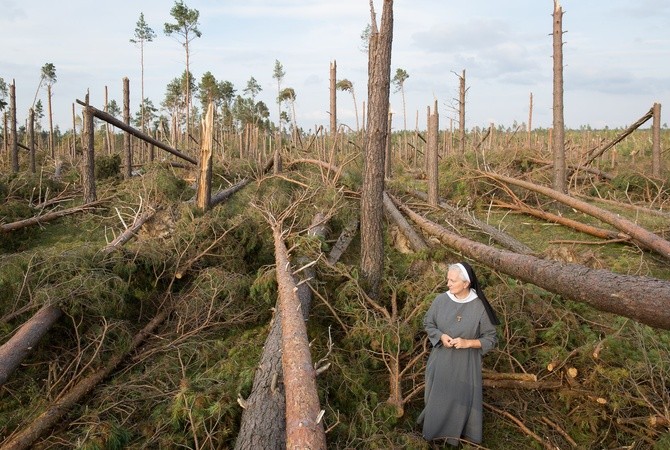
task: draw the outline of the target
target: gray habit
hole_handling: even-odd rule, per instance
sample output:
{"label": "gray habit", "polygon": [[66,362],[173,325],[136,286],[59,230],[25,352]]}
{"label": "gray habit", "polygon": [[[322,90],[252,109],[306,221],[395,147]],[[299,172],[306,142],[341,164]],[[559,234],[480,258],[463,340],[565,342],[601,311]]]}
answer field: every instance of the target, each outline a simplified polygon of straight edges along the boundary
{"label": "gray habit", "polygon": [[[497,342],[496,329],[490,320],[480,299],[476,298],[466,303],[460,303],[453,300],[445,293],[437,295],[424,319],[424,328],[433,347],[426,366],[425,395],[425,408],[417,421],[423,420],[423,437],[428,440],[447,438],[450,445],[455,445],[461,437],[475,443],[482,443],[482,356],[494,347]],[[457,349],[443,347],[440,338],[442,334],[447,334],[453,338],[480,339],[482,348]]]}

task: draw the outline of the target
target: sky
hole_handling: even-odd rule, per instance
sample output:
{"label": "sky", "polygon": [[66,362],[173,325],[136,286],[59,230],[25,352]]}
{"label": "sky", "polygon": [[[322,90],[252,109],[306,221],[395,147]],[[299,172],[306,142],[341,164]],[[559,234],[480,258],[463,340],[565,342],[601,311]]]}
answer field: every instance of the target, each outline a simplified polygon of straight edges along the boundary
{"label": "sky", "polygon": [[[553,0],[395,0],[391,72],[401,67],[410,75],[404,84],[406,105],[403,110],[402,94],[391,91],[394,130],[416,128],[425,129],[427,109],[437,101],[441,128],[448,128],[456,113],[460,74],[466,70],[466,128],[527,124],[530,98],[533,94],[533,129],[552,125],[552,22]],[[134,114],[140,104],[141,80],[140,48],[130,42],[141,12],[157,37],[145,45],[145,96],[158,106],[164,100],[167,84],[185,71],[185,52],[180,42],[162,32],[166,22],[175,22],[170,13],[174,0],[118,0],[111,2],[32,0],[0,0],[0,78],[16,83],[18,122],[24,124],[38,87],[41,67],[46,63],[54,63],[58,80],[53,87],[54,122],[64,130],[72,128],[72,104],[89,92],[91,104],[103,109],[105,86],[110,98],[122,105],[122,78],[130,78],[131,110]],[[360,34],[370,22],[369,0],[183,0],[188,7],[199,11],[199,29],[203,35],[191,42],[191,73],[199,80],[208,70],[220,81],[231,81],[240,95],[252,75],[263,89],[257,98],[268,105],[271,120],[277,122],[277,82],[272,77],[275,61],[282,63],[285,73],[282,85],[296,91],[295,111],[298,124],[307,131],[329,123],[329,66],[336,60],[338,78],[352,81],[360,116],[367,97],[367,57]],[[660,123],[669,123],[670,103],[670,3],[666,0],[562,0],[564,40],[564,115],[566,128],[623,128],[633,123],[658,102],[665,106]],[[356,129],[354,104],[351,94],[338,91],[338,122]],[[377,18],[381,20],[382,0],[374,0]],[[46,88],[38,96],[46,107]]]}

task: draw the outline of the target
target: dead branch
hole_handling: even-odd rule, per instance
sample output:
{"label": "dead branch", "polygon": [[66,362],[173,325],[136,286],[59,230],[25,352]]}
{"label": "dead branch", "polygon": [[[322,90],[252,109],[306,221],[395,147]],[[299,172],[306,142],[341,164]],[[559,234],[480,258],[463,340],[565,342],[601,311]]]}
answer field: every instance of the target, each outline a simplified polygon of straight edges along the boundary
{"label": "dead branch", "polygon": [[388,215],[396,224],[405,237],[407,238],[413,250],[417,252],[428,250],[428,246],[420,235],[407,221],[398,210],[390,198],[386,191],[383,194],[383,201],[384,207]]}
{"label": "dead branch", "polygon": [[136,216],[135,220],[131,226],[126,228],[127,229],[101,250],[103,254],[108,254],[118,249],[134,237],[139,229],[156,214],[157,210],[153,208],[150,208],[140,215]]}
{"label": "dead branch", "polygon": [[356,216],[349,221],[340,234],[336,243],[331,250],[327,259],[328,264],[333,265],[338,261],[341,256],[346,250],[358,231],[359,221],[358,217]]}
{"label": "dead branch", "polygon": [[548,442],[543,439],[527,427],[522,421],[511,414],[505,411],[499,409],[485,402],[482,404],[488,409],[512,421],[520,429],[526,434],[534,439],[542,445],[545,449],[550,450],[555,450],[555,446]]}

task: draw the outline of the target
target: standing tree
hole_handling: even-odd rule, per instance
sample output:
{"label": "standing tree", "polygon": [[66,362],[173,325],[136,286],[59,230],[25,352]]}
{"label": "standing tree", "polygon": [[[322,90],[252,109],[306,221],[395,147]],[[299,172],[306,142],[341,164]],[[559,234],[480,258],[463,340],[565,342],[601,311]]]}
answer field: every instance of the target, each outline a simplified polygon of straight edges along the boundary
{"label": "standing tree", "polygon": [[8,104],[6,100],[8,95],[8,89],[7,85],[5,81],[1,76],[0,79],[0,111],[2,111],[6,108]]}
{"label": "standing tree", "polygon": [[350,80],[346,79],[342,79],[337,82],[336,88],[341,91],[346,91],[351,93],[353,101],[356,120],[356,130],[358,133],[359,129],[359,117],[358,113],[356,97],[355,96],[353,84]]}
{"label": "standing tree", "polygon": [[141,57],[141,97],[143,100],[141,104],[140,113],[141,121],[140,126],[142,131],[145,131],[145,124],[144,120],[145,114],[143,109],[146,101],[144,94],[144,46],[145,42],[152,42],[156,35],[152,28],[149,27],[144,18],[144,14],[140,12],[140,16],[136,24],[134,37],[130,39],[130,42],[139,45]]}
{"label": "standing tree", "polygon": [[219,90],[221,95],[222,103],[222,113],[221,115],[224,129],[228,129],[232,128],[232,105],[235,95],[236,90],[232,82],[228,81],[223,81],[219,83]]}
{"label": "standing tree", "polygon": [[409,77],[409,75],[404,69],[398,68],[392,80],[395,87],[394,93],[400,92],[401,94],[403,106],[403,130],[407,130],[406,113],[406,105],[404,89],[404,83]]}
{"label": "standing tree", "polygon": [[293,88],[288,87],[281,90],[278,97],[278,102],[280,103],[285,102],[289,104],[291,111],[292,133],[295,142],[297,130],[297,123],[295,111],[295,104],[296,94]]}
{"label": "standing tree", "polygon": [[368,82],[368,131],[364,156],[364,172],[361,197],[361,268],[371,297],[376,298],[379,293],[384,267],[383,216],[383,204],[385,153],[388,129],[388,119],[390,88],[390,70],[393,30],[393,0],[384,0],[380,29],[378,31],[373,4],[371,0],[371,28],[369,45]]}
{"label": "standing tree", "polygon": [[277,80],[277,95],[278,117],[278,125],[280,137],[282,132],[282,118],[281,111],[282,95],[281,84],[286,74],[280,61],[276,60],[275,59],[275,63],[272,77]]}
{"label": "standing tree", "polygon": [[562,193],[567,193],[565,149],[564,111],[563,96],[564,86],[563,82],[562,21],[563,10],[558,0],[554,0],[553,25],[553,137],[552,141],[553,153],[553,189]]}
{"label": "standing tree", "polygon": [[180,0],[175,2],[170,12],[176,23],[164,23],[164,33],[168,36],[175,34],[182,38],[179,41],[185,49],[186,61],[186,106],[186,126],[187,138],[190,133],[190,101],[191,97],[190,84],[190,57],[189,46],[191,41],[197,37],[201,37],[202,34],[198,28],[199,11],[195,9],[190,9]]}
{"label": "standing tree", "polygon": [[52,100],[51,102],[52,94],[51,90],[54,83],[55,84],[57,79],[55,65],[52,63],[46,63],[41,69],[41,75],[33,102],[32,108],[34,109],[37,98],[42,85],[46,84],[47,88],[49,123],[50,127],[49,140],[49,147],[52,159],[54,156],[53,127]]}

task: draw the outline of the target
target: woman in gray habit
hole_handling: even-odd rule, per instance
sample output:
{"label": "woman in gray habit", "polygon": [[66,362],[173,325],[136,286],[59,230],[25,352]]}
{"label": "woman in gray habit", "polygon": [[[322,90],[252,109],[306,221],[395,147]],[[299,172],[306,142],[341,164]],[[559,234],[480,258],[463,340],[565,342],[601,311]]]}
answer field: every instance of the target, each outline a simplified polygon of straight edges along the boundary
{"label": "woman in gray habit", "polygon": [[449,445],[457,445],[461,439],[476,443],[482,443],[482,357],[497,344],[495,325],[500,324],[495,313],[480,287],[472,267],[467,262],[449,265],[447,278],[448,292],[437,295],[424,319],[424,326],[432,346],[426,369],[425,380],[425,407],[417,422],[423,421],[423,437],[428,440],[445,439]]}

